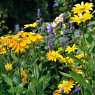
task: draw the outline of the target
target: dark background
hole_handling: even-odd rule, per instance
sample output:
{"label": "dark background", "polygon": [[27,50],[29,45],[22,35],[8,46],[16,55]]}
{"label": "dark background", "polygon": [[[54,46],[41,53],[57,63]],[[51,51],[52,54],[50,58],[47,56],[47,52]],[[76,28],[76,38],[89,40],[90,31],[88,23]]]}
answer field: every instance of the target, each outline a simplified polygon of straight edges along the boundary
{"label": "dark background", "polygon": [[[7,9],[7,16],[4,20],[6,21],[8,27],[11,28],[17,23],[21,24],[19,25],[24,25],[24,24],[33,22],[34,21],[40,17],[44,19],[44,21],[50,21],[54,19],[58,14],[59,16],[59,13],[67,11],[67,9],[70,10],[70,8],[74,5],[72,4],[79,3],[82,1],[83,1],[87,2],[86,1],[90,2],[93,0],[0,0],[0,8]],[[37,10],[40,9],[40,13],[39,16]],[[95,2],[95,0],[92,1]]]}

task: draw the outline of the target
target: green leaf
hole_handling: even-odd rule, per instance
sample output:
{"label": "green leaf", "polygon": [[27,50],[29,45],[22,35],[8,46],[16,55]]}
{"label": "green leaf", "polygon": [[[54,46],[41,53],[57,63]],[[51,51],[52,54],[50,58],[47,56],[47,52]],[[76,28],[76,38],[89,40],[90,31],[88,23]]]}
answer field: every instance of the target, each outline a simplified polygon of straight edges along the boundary
{"label": "green leaf", "polygon": [[84,36],[86,36],[86,40],[90,45],[92,43],[93,39],[92,34],[90,33],[88,33]]}
{"label": "green leaf", "polygon": [[60,72],[60,74],[66,77],[70,78],[73,77],[69,74],[62,72]]}
{"label": "green leaf", "polygon": [[13,86],[13,82],[11,78],[4,74],[2,74],[2,76],[5,81],[9,86]]}

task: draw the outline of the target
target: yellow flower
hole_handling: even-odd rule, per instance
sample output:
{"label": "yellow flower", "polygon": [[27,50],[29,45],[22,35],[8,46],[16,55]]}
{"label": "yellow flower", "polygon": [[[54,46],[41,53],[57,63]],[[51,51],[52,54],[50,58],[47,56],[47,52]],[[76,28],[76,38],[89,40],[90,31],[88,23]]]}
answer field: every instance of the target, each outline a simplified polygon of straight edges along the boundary
{"label": "yellow flower", "polygon": [[23,40],[18,40],[20,41],[15,41],[17,42],[13,45],[15,46],[12,46],[12,50],[14,50],[16,54],[17,53],[21,53],[26,51],[24,50],[28,47],[26,42]]}
{"label": "yellow flower", "polygon": [[80,74],[83,74],[83,71],[79,68],[75,68],[73,69],[76,73]]}
{"label": "yellow flower", "polygon": [[80,59],[84,57],[84,53],[79,53],[81,54],[77,54],[75,57],[78,59]]}
{"label": "yellow flower", "polygon": [[38,23],[36,22],[32,23],[34,24],[28,24],[24,25],[24,28],[32,27],[33,28],[37,27]]}
{"label": "yellow flower", "polygon": [[6,42],[5,43],[8,48],[12,48],[16,43],[16,39],[13,37],[9,37],[11,38],[6,38]]}
{"label": "yellow flower", "polygon": [[86,13],[89,9],[89,11],[94,9],[91,7],[93,7],[93,3],[86,2],[84,6],[85,9],[84,9]]}
{"label": "yellow flower", "polygon": [[43,41],[43,36],[39,34],[35,34],[33,35],[32,35],[30,39],[31,39],[32,42],[38,42]]}
{"label": "yellow flower", "polygon": [[21,31],[22,32],[18,32],[16,35],[20,38],[24,38],[29,37],[30,33],[31,32],[27,32]]}
{"label": "yellow flower", "polygon": [[53,94],[54,95],[62,95],[60,90],[55,90]]}
{"label": "yellow flower", "polygon": [[61,63],[65,63],[66,62],[66,58],[65,58],[61,55],[59,55],[58,59]]}
{"label": "yellow flower", "polygon": [[76,49],[77,51],[77,48],[75,44],[72,45],[74,46],[69,47],[71,46],[67,46],[66,50],[65,51],[69,53],[74,52]]}
{"label": "yellow flower", "polygon": [[82,67],[83,66],[72,66],[72,68],[71,69],[77,73],[79,74],[83,74]]}
{"label": "yellow flower", "polygon": [[59,56],[58,52],[54,51],[50,51],[47,53],[47,57],[49,61],[55,61],[56,62],[58,58],[58,54]]}
{"label": "yellow flower", "polygon": [[0,49],[0,54],[4,54],[8,51],[3,47],[1,46]]}
{"label": "yellow flower", "polygon": [[49,61],[55,61],[56,63],[57,60],[62,61],[63,58],[62,55],[61,55],[56,51],[50,51],[47,53],[47,57]]}
{"label": "yellow flower", "polygon": [[91,19],[93,16],[91,13],[87,12],[83,14],[82,18],[82,22],[86,22],[86,21]]}
{"label": "yellow flower", "polygon": [[71,21],[74,22],[78,23],[79,25],[81,22],[81,20],[79,16],[75,15],[72,17],[71,16]]}
{"label": "yellow flower", "polygon": [[68,64],[74,64],[74,59],[69,57],[66,57],[65,60],[67,61],[64,61]]}
{"label": "yellow flower", "polygon": [[83,14],[78,16],[79,15],[74,15],[74,17],[71,17],[71,21],[73,22],[77,22],[75,23],[80,24],[82,22],[86,22],[86,21],[91,19],[93,16],[91,13],[87,12]]}
{"label": "yellow flower", "polygon": [[26,47],[27,49],[27,44],[25,40],[21,38],[18,38],[15,34],[13,38],[11,37],[6,39],[6,42],[5,42],[8,47],[15,51],[15,53],[24,52],[25,50]]}
{"label": "yellow flower", "polygon": [[76,4],[74,8],[73,6],[72,12],[73,10],[74,14],[80,14],[81,12],[81,14],[85,12],[90,12],[88,11],[93,10],[92,7],[93,7],[93,3],[88,3],[87,1],[84,5],[84,2],[81,2],[81,4]]}
{"label": "yellow flower", "polygon": [[13,45],[15,40],[14,35],[8,35],[0,37],[0,43],[4,46],[9,47]]}
{"label": "yellow flower", "polygon": [[58,85],[58,89],[62,91],[63,89],[64,93],[69,94],[69,93],[74,86],[74,81],[72,80],[64,80]]}
{"label": "yellow flower", "polygon": [[21,69],[20,73],[21,77],[21,80],[25,85],[28,81],[28,72],[22,68]]}
{"label": "yellow flower", "polygon": [[13,68],[11,63],[7,63],[6,65],[5,63],[5,70],[7,71],[11,71]]}
{"label": "yellow flower", "polygon": [[31,40],[34,33],[28,32],[21,31],[23,32],[18,32],[17,34],[18,38],[23,39],[27,44],[31,44]]}

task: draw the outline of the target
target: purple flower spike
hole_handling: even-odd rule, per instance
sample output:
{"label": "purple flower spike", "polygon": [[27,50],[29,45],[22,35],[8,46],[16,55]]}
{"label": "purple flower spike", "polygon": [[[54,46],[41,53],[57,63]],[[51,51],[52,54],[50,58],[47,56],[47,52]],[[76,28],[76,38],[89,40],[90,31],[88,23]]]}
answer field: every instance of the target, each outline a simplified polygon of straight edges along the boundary
{"label": "purple flower spike", "polygon": [[76,87],[78,88],[74,88],[76,89],[72,92],[75,93],[79,93],[81,89],[79,88],[81,87]]}
{"label": "purple flower spike", "polygon": [[53,28],[50,23],[48,23],[47,28],[47,32],[52,33],[53,32]]}
{"label": "purple flower spike", "polygon": [[51,50],[53,50],[53,46],[52,42],[48,42],[48,48]]}

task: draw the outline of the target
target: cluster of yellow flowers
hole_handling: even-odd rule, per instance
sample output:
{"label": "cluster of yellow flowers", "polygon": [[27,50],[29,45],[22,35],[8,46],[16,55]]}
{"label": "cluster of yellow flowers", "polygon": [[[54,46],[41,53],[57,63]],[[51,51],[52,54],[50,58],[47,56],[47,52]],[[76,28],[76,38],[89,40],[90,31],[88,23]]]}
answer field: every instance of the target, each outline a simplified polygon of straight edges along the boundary
{"label": "cluster of yellow flowers", "polygon": [[23,39],[23,40],[27,42],[27,44],[30,44],[32,42],[37,43],[41,41],[43,41],[43,36],[42,35],[38,33],[26,32],[19,32],[17,35],[18,37]]}
{"label": "cluster of yellow flowers", "polygon": [[[47,57],[49,61],[54,61],[55,63],[58,59],[58,61],[70,64],[73,64],[74,63],[74,59],[69,57],[62,56],[62,55],[58,53],[58,51],[51,50],[53,51],[49,51],[47,54]],[[77,48],[75,44],[72,45],[74,46],[69,47],[71,46],[67,46],[65,50],[65,52],[69,53],[68,54],[75,51],[76,49],[77,51]]]}
{"label": "cluster of yellow flowers", "polygon": [[82,22],[86,22],[86,21],[91,19],[93,16],[91,12],[93,9],[92,10],[93,4],[91,3],[86,2],[84,5],[84,2],[81,2],[81,4],[76,4],[75,7],[74,6],[72,10],[74,15],[75,16],[71,17],[71,21],[73,22],[77,22],[75,23],[80,24]]}
{"label": "cluster of yellow flowers", "polygon": [[37,33],[25,32],[19,32],[15,35],[8,35],[0,37],[0,54],[2,54],[6,53],[7,50],[12,49],[14,52],[15,50],[15,53],[25,52],[25,49],[28,48],[29,44],[33,43],[37,43],[43,41],[43,36]]}
{"label": "cluster of yellow flowers", "polygon": [[74,59],[69,57],[64,57],[56,51],[52,50],[54,51],[50,51],[47,53],[47,57],[49,61],[55,61],[53,62],[60,61],[62,63],[73,64],[74,63]]}
{"label": "cluster of yellow flowers", "polygon": [[[49,51],[47,54],[47,57],[49,61],[55,61],[53,62],[59,61],[61,63],[65,63],[69,65],[70,65],[72,71],[73,71],[79,74],[83,74],[82,71],[82,65],[77,66],[76,64],[77,60],[80,60],[82,63],[85,57],[86,57],[83,52],[76,52],[75,54],[75,51],[79,49],[78,48],[74,43],[72,46],[67,46],[65,50],[65,54],[66,52],[67,54],[66,56],[66,54],[62,55],[57,51],[51,50],[53,51]],[[71,58],[68,54],[70,54],[70,53],[74,53],[74,56],[72,57]]]}
{"label": "cluster of yellow flowers", "polygon": [[53,95],[62,95],[62,93],[69,94],[71,90],[74,86],[75,85],[73,80],[69,79],[71,80],[63,80],[58,86],[58,90],[55,91]]}

